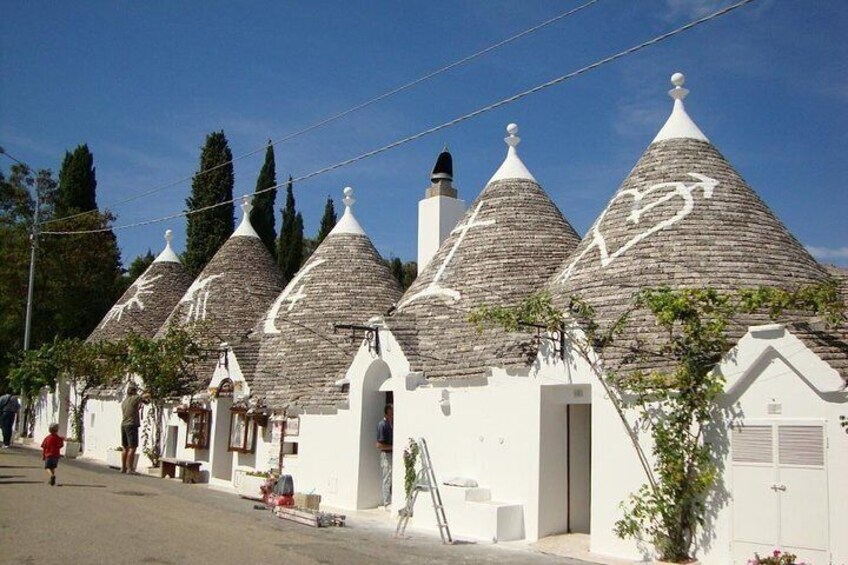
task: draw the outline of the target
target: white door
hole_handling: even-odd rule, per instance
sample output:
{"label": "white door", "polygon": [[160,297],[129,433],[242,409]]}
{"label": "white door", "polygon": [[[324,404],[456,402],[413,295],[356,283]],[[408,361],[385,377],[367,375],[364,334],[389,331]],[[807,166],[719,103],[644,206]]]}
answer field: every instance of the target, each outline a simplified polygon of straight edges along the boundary
{"label": "white door", "polygon": [[745,423],[732,431],[732,457],[733,557],[735,563],[745,563],[757,552],[763,555],[778,549],[796,554],[801,561],[827,562],[829,558],[828,546],[829,538],[827,474],[825,464],[825,430],[823,422],[758,422]]}

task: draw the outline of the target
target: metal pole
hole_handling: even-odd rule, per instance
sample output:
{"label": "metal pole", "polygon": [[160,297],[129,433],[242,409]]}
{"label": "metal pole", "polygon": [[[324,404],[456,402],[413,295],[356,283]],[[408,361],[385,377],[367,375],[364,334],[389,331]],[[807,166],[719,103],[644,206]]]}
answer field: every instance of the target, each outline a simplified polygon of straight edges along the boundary
{"label": "metal pole", "polygon": [[34,188],[35,194],[35,199],[34,220],[30,237],[31,251],[27,299],[25,325],[25,330],[23,346],[24,352],[29,349],[30,340],[33,296],[37,244],[39,224],[39,211],[40,201],[38,191],[38,182],[36,177]]}

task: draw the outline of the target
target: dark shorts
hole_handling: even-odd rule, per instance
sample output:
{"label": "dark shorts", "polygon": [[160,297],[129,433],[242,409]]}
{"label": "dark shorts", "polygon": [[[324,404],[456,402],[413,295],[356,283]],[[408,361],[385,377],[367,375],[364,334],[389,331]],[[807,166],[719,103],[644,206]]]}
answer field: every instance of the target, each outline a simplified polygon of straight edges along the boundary
{"label": "dark shorts", "polygon": [[121,436],[122,446],[125,448],[137,448],[139,443],[138,426],[132,425],[125,425],[121,427]]}
{"label": "dark shorts", "polygon": [[52,458],[46,458],[44,462],[44,468],[47,469],[56,469],[58,465],[59,462],[59,458],[54,458],[50,457]]}

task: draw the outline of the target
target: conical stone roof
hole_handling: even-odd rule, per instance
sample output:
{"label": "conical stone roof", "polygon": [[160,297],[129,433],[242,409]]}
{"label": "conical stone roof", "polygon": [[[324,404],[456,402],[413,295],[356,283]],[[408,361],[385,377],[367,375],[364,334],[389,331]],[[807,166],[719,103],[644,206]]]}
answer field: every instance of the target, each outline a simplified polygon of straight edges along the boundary
{"label": "conical stone roof", "polygon": [[[598,320],[601,324],[613,322],[632,305],[634,295],[641,289],[666,285],[676,288],[710,287],[728,291],[761,285],[789,288],[821,281],[827,277],[825,272],[748,185],[687,115],[682,101],[688,91],[682,87],[684,77],[678,73],[672,78],[675,88],[669,92],[675,100],[674,111],[660,133],[647,149],[575,251],[552,280],[550,287],[556,306],[566,310],[571,296],[578,295],[595,307]],[[625,354],[638,338],[645,342],[661,338],[654,322],[646,312],[636,312],[632,317],[626,333],[618,339],[620,347],[607,350],[607,368],[618,371],[627,365]],[[657,361],[646,368],[663,368]],[[750,323],[764,323],[763,319],[751,318]],[[740,326],[736,331],[740,335],[748,328]]]}
{"label": "conical stone roof", "polygon": [[146,270],[133,283],[104,317],[89,337],[88,341],[115,341],[125,337],[132,333],[147,337],[153,337],[191,284],[191,277],[187,274],[171,247],[172,231],[167,229],[165,236],[166,247]]}
{"label": "conical stone roof", "polygon": [[251,395],[271,409],[291,413],[333,410],[346,401],[347,395],[335,383],[342,379],[360,344],[362,331],[354,342],[348,329],[334,332],[335,324],[367,324],[371,318],[384,314],[402,296],[398,283],[351,212],[353,202],[352,189],[346,187],[344,201],[346,209],[341,219],[268,309],[255,334],[260,339],[259,354],[255,372],[249,380]]}
{"label": "conical stone roof", "polygon": [[[282,289],[282,276],[273,258],[250,225],[249,218],[250,204],[246,201],[242,204],[243,216],[242,223],[216,253],[184,294],[156,335],[163,335],[170,323],[185,325],[204,321],[206,334],[214,339],[232,344],[245,339],[263,313]],[[199,375],[202,379],[208,375]]]}
{"label": "conical stone roof", "polygon": [[404,295],[395,313],[385,321],[400,343],[413,371],[422,371],[430,379],[483,377],[490,367],[526,366],[533,353],[526,333],[511,334],[495,329],[487,329],[480,335],[468,320],[469,312],[480,305],[514,305],[541,287],[578,244],[578,236],[517,155],[517,126],[510,124],[506,141],[509,147],[506,159],[431,261]]}

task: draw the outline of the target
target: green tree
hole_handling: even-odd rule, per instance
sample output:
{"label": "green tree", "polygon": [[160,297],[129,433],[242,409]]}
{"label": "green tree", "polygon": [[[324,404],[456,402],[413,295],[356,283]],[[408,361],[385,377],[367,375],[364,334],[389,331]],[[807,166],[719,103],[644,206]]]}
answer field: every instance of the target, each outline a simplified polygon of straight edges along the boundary
{"label": "green tree", "polygon": [[388,260],[383,260],[404,291],[410,287],[417,276],[417,263],[412,261],[408,262],[404,262],[399,258],[395,257]]}
{"label": "green tree", "polygon": [[78,146],[73,152],[66,152],[59,174],[59,184],[55,207],[57,217],[62,217],[81,212],[88,212],[97,208],[96,199],[96,171],[94,165],[94,157],[87,145],[83,144]]}
{"label": "green tree", "polygon": [[323,241],[333,228],[337,221],[337,216],[335,211],[333,199],[328,196],[323,215],[321,219],[319,231],[317,237],[317,243],[316,248]]}
{"label": "green tree", "polygon": [[[192,192],[185,202],[189,212],[233,200],[234,177],[231,152],[223,130],[207,135],[205,145],[201,152],[199,168],[192,181]],[[193,276],[197,276],[226,240],[231,236],[234,229],[233,205],[231,202],[202,212],[192,213],[187,216],[187,237],[184,264],[187,271]]]}
{"label": "green tree", "polygon": [[153,339],[132,334],[121,342],[125,360],[124,369],[126,373],[135,375],[141,380],[143,393],[149,396],[151,408],[148,412],[145,423],[143,451],[157,467],[162,455],[162,443],[165,409],[183,396],[191,394],[196,391],[198,380],[197,374],[205,358],[205,352],[209,347],[201,341],[204,326],[200,325],[184,326],[172,325],[168,327],[165,335],[158,339]]}
{"label": "green tree", "polygon": [[266,151],[265,160],[257,180],[254,199],[250,217],[251,222],[258,235],[272,255],[276,258],[277,253],[276,244],[275,213],[274,209],[277,191],[275,187],[276,183],[275,159],[273,146],[270,140]]}
{"label": "green tree", "polygon": [[282,220],[280,234],[278,242],[278,253],[277,258],[286,283],[292,279],[302,264],[304,257],[304,248],[303,219],[301,214],[296,211],[296,204],[293,192],[293,183],[290,175],[286,189],[286,202],[285,207],[282,211]]}

